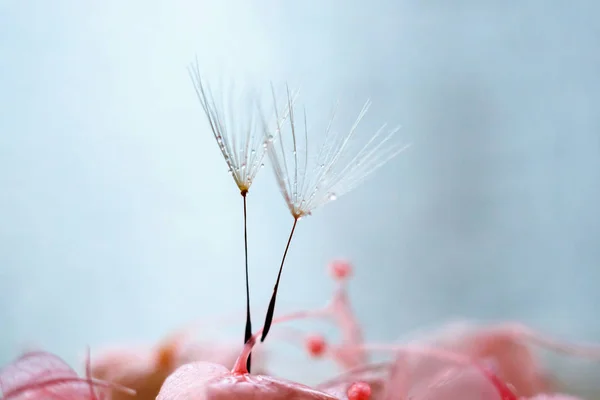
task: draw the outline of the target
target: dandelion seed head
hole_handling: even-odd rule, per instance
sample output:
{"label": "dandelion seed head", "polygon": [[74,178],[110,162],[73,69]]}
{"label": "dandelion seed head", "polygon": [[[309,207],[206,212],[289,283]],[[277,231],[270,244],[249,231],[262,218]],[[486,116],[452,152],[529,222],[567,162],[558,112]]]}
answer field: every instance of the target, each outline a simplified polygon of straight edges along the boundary
{"label": "dandelion seed head", "polygon": [[373,172],[385,164],[409,146],[400,142],[395,137],[400,127],[390,129],[385,124],[361,141],[359,126],[371,105],[370,101],[366,102],[352,126],[346,130],[334,130],[337,105],[333,110],[326,126],[313,129],[309,126],[306,109],[300,109],[295,105],[298,92],[291,94],[288,87],[286,100],[283,105],[279,105],[273,89],[274,115],[272,126],[266,126],[264,143],[276,177],[279,188],[293,217],[297,219],[310,215],[316,209],[338,199],[358,186]]}
{"label": "dandelion seed head", "polygon": [[216,95],[203,79],[200,73],[198,62],[197,61],[189,66],[188,70],[198,97],[218,146],[227,165],[228,172],[232,177],[243,196],[248,192],[258,172],[262,168],[266,150],[261,123],[260,111],[257,103],[258,97],[255,93],[243,91],[237,91],[233,85],[226,89],[219,90]]}

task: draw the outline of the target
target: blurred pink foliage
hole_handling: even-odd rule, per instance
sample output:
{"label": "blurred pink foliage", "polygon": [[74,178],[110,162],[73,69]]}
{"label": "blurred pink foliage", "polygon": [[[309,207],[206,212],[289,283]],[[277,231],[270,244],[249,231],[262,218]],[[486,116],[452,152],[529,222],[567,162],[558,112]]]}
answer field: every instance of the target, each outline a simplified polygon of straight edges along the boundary
{"label": "blurred pink foliage", "polygon": [[[340,375],[325,381],[313,388],[266,374],[264,350],[254,349],[260,330],[245,346],[215,342],[201,343],[193,339],[191,328],[177,330],[154,347],[137,349],[124,347],[105,351],[90,364],[89,357],[86,364],[87,378],[81,378],[58,357],[46,352],[28,352],[0,371],[0,385],[5,399],[56,399],[125,400],[132,394],[125,387],[135,390],[140,400],[213,400],[254,399],[277,400],[282,399],[313,400],[394,400],[398,399],[425,400],[577,400],[566,394],[553,394],[555,386],[536,358],[532,346],[537,345],[565,353],[600,360],[600,352],[596,346],[569,344],[546,338],[522,325],[511,323],[483,326],[467,323],[449,325],[429,335],[401,344],[377,344],[364,341],[362,328],[351,307],[347,289],[353,266],[346,261],[336,261],[328,266],[336,285],[331,301],[322,308],[294,312],[274,318],[274,324],[278,326],[287,321],[316,318],[332,321],[341,333],[339,342],[329,341],[323,334],[281,330],[292,334],[283,336],[304,347],[310,357],[327,357],[335,361],[341,371]],[[388,361],[376,363],[370,361],[372,352],[381,352],[388,356]],[[246,371],[246,360],[251,351],[256,362],[252,375]]]}

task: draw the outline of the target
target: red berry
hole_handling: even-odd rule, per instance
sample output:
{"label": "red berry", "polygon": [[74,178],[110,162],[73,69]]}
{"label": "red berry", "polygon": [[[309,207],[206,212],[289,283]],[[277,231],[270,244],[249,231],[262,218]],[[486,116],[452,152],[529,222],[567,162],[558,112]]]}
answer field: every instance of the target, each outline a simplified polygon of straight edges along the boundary
{"label": "red berry", "polygon": [[334,279],[342,281],[348,278],[352,273],[352,266],[349,261],[341,260],[334,260],[329,264],[329,268],[330,272]]}
{"label": "red berry", "polygon": [[310,335],[306,340],[306,345],[309,352],[313,357],[318,357],[322,356],[326,349],[326,343],[324,338],[320,335]]}
{"label": "red berry", "polygon": [[348,400],[366,400],[370,399],[371,394],[371,390],[370,385],[365,382],[354,382],[349,388],[347,392]]}

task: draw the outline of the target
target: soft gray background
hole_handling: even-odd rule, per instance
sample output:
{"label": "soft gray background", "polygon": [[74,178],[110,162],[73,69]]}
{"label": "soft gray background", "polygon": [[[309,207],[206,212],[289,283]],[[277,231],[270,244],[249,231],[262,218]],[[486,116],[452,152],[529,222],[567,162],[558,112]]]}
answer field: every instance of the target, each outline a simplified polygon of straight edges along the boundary
{"label": "soft gray background", "polygon": [[[403,124],[402,136],[414,146],[355,191],[302,221],[291,250],[281,289],[280,310],[320,305],[329,295],[330,283],[322,271],[327,260],[339,256],[351,258],[357,267],[352,299],[371,339],[384,340],[454,317],[521,320],[555,335],[574,340],[599,340],[600,182],[600,91],[599,6],[593,1],[388,1],[308,0],[300,2],[231,0],[127,1],[109,0],[102,2],[0,0],[0,361],[4,362],[28,345],[41,345],[72,360],[87,346],[128,339],[153,340],[191,318],[242,311],[241,202],[204,120],[185,68],[197,54],[205,70],[218,74],[243,73],[258,81],[289,79],[302,84],[313,114],[325,113],[338,97],[342,105],[341,121],[352,119],[367,96],[375,101],[366,128],[385,121]],[[269,295],[291,220],[274,185],[272,173],[264,168],[249,198],[252,286],[257,325]]]}

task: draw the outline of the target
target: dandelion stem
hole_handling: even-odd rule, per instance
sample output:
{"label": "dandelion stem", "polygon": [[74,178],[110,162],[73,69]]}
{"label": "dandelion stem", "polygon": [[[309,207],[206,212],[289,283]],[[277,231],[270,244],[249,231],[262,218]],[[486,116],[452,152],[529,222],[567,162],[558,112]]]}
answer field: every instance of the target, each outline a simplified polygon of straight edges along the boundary
{"label": "dandelion stem", "polygon": [[270,301],[266,316],[261,339],[261,342],[264,342],[272,324],[273,320],[274,313],[277,293],[283,267],[288,250],[299,218],[296,217],[293,224],[282,259],[277,278],[273,291],[273,294]]}
{"label": "dandelion stem", "polygon": [[[244,345],[252,336],[251,316],[250,305],[249,280],[248,255],[247,225],[247,204],[246,199],[247,195],[247,191],[242,191],[241,194],[243,198],[244,227],[244,237],[245,259],[245,272],[246,294],[246,311],[247,311],[245,328]],[[247,363],[247,369],[250,373],[251,367],[251,355],[248,356]]]}

